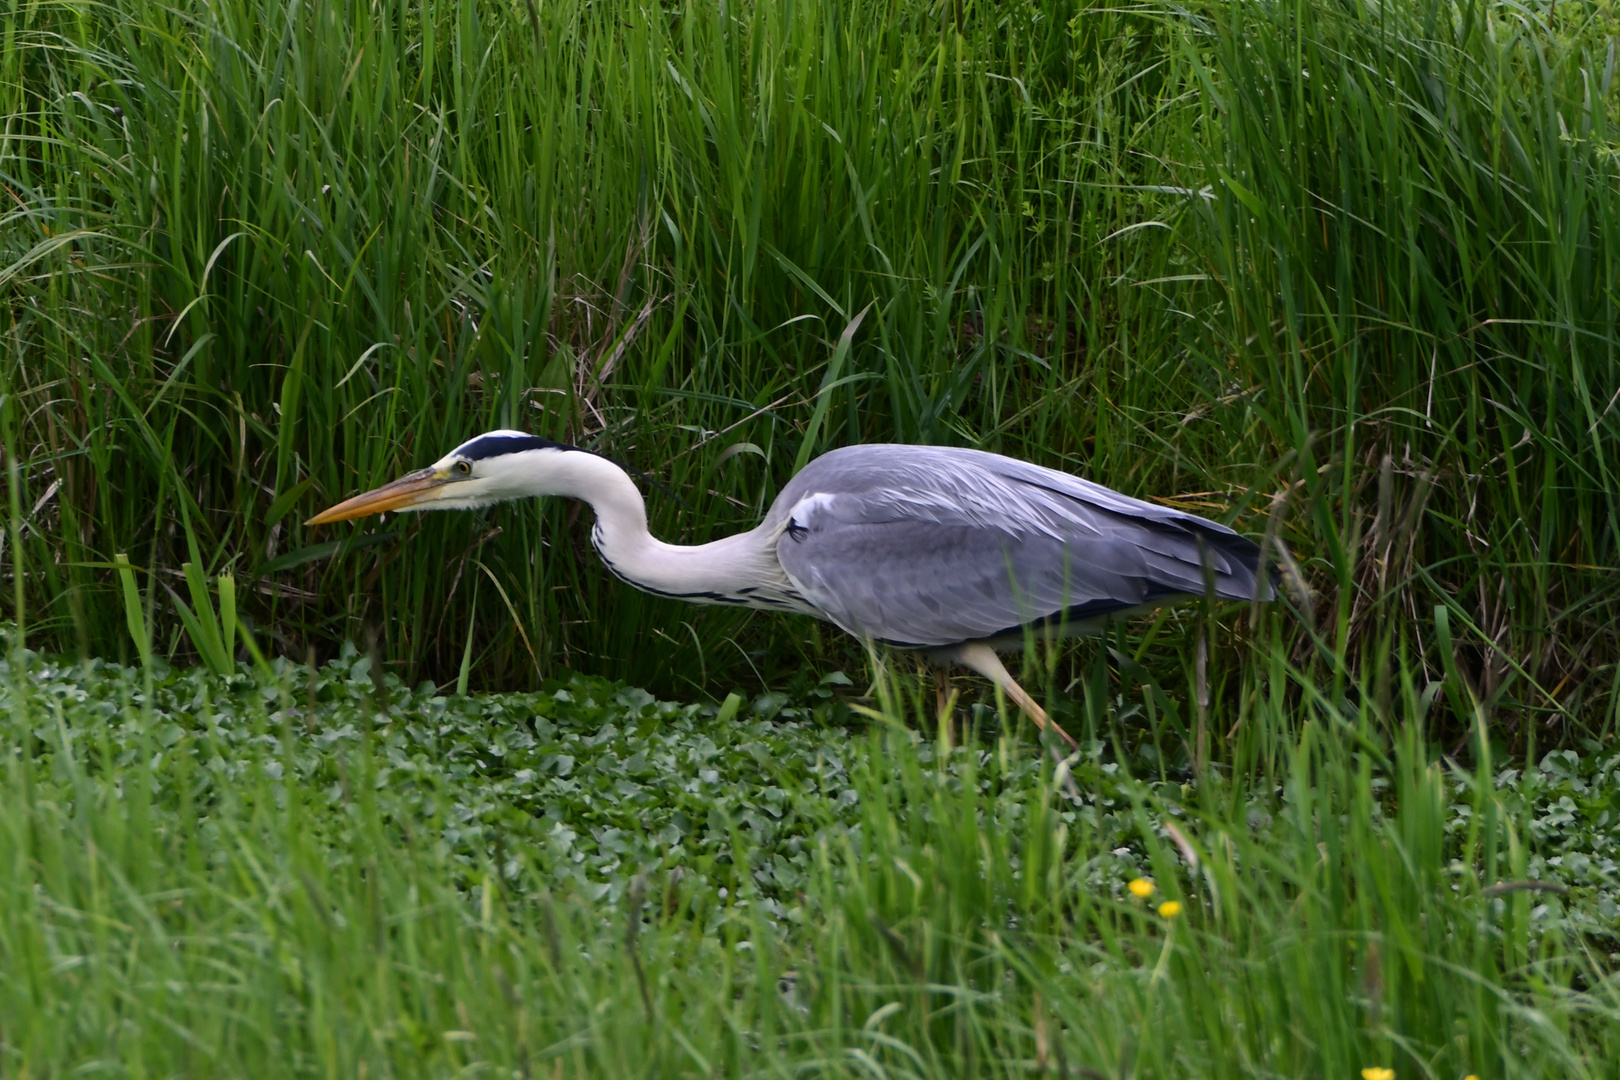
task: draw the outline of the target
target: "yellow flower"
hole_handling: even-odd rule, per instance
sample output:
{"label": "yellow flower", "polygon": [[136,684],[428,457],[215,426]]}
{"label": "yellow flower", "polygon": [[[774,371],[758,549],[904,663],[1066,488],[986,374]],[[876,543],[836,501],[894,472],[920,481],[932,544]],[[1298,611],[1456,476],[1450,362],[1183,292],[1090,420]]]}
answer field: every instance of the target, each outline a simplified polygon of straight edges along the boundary
{"label": "yellow flower", "polygon": [[[1182,905],[1176,901],[1168,901],[1159,905],[1158,910],[1159,915],[1167,919],[1176,917],[1181,913]],[[1389,1076],[1369,1077],[1366,1080],[1392,1080],[1393,1075],[1391,1072]]]}
{"label": "yellow flower", "polygon": [[1375,1067],[1361,1069],[1361,1077],[1365,1080],[1394,1080],[1395,1075],[1394,1070],[1387,1068]]}
{"label": "yellow flower", "polygon": [[1145,899],[1151,895],[1157,889],[1151,880],[1139,877],[1128,882],[1128,889],[1136,898]]}
{"label": "yellow flower", "polygon": [[1479,1080],[1478,1075],[1470,1074],[1463,1079],[1465,1080]]}

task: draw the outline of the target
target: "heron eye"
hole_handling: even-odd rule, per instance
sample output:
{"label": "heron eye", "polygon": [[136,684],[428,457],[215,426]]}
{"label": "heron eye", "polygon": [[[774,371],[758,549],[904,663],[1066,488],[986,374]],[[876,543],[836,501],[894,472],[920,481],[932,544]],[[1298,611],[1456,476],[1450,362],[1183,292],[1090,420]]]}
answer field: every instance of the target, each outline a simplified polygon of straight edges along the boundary
{"label": "heron eye", "polygon": [[461,475],[469,475],[471,471],[470,463],[466,461],[457,461],[453,467],[454,471]]}

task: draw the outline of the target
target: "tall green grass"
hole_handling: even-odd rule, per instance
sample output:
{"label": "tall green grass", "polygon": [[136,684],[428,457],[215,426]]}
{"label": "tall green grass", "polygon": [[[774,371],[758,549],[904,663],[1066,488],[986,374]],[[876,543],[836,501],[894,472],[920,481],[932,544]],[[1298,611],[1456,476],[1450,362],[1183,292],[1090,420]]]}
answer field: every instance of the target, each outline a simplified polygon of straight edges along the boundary
{"label": "tall green grass", "polygon": [[[133,658],[113,556],[130,555],[160,655],[189,656],[180,565],[234,574],[240,610],[269,649],[301,658],[368,635],[403,675],[450,681],[469,653],[476,686],[522,686],[569,666],[681,691],[765,683],[847,647],[807,622],[683,608],[622,589],[598,570],[572,507],[554,505],[315,532],[298,523],[314,508],[427,461],[472,432],[505,424],[590,444],[650,474],[654,530],[690,541],[751,524],[806,450],[877,439],[971,444],[1010,452],[1221,517],[1298,560],[1311,587],[1291,661],[1330,679],[1367,661],[1373,705],[1392,716],[1397,652],[1449,687],[1459,739],[1477,707],[1517,740],[1548,724],[1612,729],[1615,679],[1617,190],[1612,6],[1466,3],[886,4],[332,3],[199,0],[175,4],[32,3],[14,10],[0,57],[4,434],[21,529],[5,560],[32,643]],[[1137,659],[1192,650],[1201,620],[1188,618],[1121,643]],[[834,369],[835,341],[865,312],[846,362]],[[1059,692],[1090,665],[1085,652],[1054,678]]]}
{"label": "tall green grass", "polygon": [[[1254,708],[1246,722],[1288,736],[1273,776],[1212,772],[1194,788],[1130,773],[1129,718],[1111,706],[1096,716],[1103,739],[1070,762],[1085,798],[1071,803],[1039,750],[1010,734],[920,745],[892,718],[861,733],[800,719],[776,723],[769,754],[755,733],[587,680],[527,698],[444,699],[365,672],[366,661],[232,677],[48,662],[12,646],[0,669],[0,942],[0,1069],[8,1076],[433,1076],[492,1071],[522,1076],[1154,1077],[1345,1076],[1391,1067],[1400,1078],[1612,1078],[1620,1052],[1611,871],[1567,863],[1527,890],[1553,800],[1525,800],[1480,744],[1473,770],[1435,761],[1423,738],[1424,701],[1408,671],[1396,700],[1404,734],[1382,751],[1374,712]],[[611,828],[606,804],[661,785],[678,792],[778,792],[781,822],[728,813],[729,794],[673,832]],[[583,875],[555,837],[567,829],[599,844]],[[1601,829],[1597,794],[1578,811],[1583,830]],[[1157,891],[1139,900],[1122,886],[1140,873]],[[1613,753],[1588,780],[1612,783]]]}
{"label": "tall green grass", "polygon": [[[1200,204],[1211,272],[1226,310],[1199,350],[1206,364],[1243,387],[1256,424],[1246,439],[1258,461],[1281,442],[1277,475],[1293,481],[1330,601],[1318,615],[1322,642],[1339,654],[1365,655],[1387,668],[1402,635],[1456,663],[1486,712],[1511,704],[1513,725],[1587,723],[1613,730],[1613,670],[1591,661],[1611,651],[1620,500],[1615,442],[1620,364],[1616,295],[1620,282],[1620,200],[1616,17],[1612,5],[1541,11],[1478,4],[1312,5],[1235,4],[1222,10],[1198,66],[1210,131],[1202,174],[1218,194]],[[1430,617],[1442,605],[1448,610],[1454,641]]]}

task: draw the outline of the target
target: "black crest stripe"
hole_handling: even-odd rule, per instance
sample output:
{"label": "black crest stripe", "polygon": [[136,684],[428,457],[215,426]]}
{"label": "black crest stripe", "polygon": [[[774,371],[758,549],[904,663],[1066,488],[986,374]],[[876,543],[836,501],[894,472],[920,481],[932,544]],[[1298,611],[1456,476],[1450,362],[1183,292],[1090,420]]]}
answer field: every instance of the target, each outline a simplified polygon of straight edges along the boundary
{"label": "black crest stripe", "polygon": [[506,454],[536,449],[549,448],[560,450],[573,450],[577,448],[542,437],[521,435],[488,435],[471,440],[460,449],[460,457],[475,461]]}

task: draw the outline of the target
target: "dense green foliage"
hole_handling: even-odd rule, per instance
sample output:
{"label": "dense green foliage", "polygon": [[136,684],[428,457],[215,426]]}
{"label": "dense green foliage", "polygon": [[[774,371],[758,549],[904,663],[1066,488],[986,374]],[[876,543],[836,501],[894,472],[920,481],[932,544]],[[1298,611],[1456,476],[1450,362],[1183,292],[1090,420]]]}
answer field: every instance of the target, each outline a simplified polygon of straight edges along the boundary
{"label": "dense green foliage", "polygon": [[[239,607],[271,650],[302,659],[371,633],[406,678],[455,679],[470,635],[473,685],[528,686],[571,666],[690,696],[732,683],[773,686],[808,657],[824,670],[860,662],[805,621],[682,607],[622,589],[597,567],[572,506],[531,506],[316,532],[298,523],[317,507],[428,461],[473,432],[508,424],[593,445],[645,471],[675,497],[652,492],[655,530],[691,541],[750,524],[800,460],[831,445],[884,438],[997,448],[1212,514],[1294,554],[1314,592],[1283,619],[1296,663],[1325,674],[1333,656],[1385,706],[1397,653],[1448,687],[1459,739],[1477,704],[1514,744],[1614,726],[1620,355],[1620,179],[1615,6],[1606,0],[1533,7],[1476,0],[1157,4],[864,2],[696,4],[212,0],[106,5],[65,0],[13,5],[0,52],[0,330],[10,507],[6,602],[36,645],[133,659],[112,556],[129,554],[160,655],[193,656],[179,564],[235,574]],[[1168,623],[1153,656],[1190,653],[1194,621]],[[1248,662],[1223,639],[1221,668]]]}
{"label": "dense green foliage", "polygon": [[[1619,1056],[1620,592],[1620,17],[1612,0],[1314,0],[1165,3],[694,2],[686,7],[540,0],[11,0],[0,23],[0,436],[6,483],[0,676],[0,1076],[722,1076],[1351,1077],[1389,1066],[1403,1079],[1614,1077]],[[646,471],[655,531],[688,542],[750,525],[797,465],[832,445],[888,439],[997,448],[1232,522],[1282,565],[1287,597],[1262,609],[1189,605],[1024,663],[1082,749],[1059,766],[981,701],[940,729],[911,683],[810,620],[675,606],[612,582],[590,554],[576,506],[535,504],[315,531],[302,518],[496,425],[575,440]]]}
{"label": "dense green foliage", "polygon": [[[1121,719],[1071,764],[1083,795],[1070,801],[1027,736],[919,744],[902,726],[858,720],[827,694],[761,698],[732,718],[583,676],[538,694],[447,699],[373,674],[352,652],[321,672],[290,667],[232,675],[55,663],[12,649],[0,678],[0,1075],[439,1077],[490,1069],[515,1076],[1348,1076],[1387,1066],[1403,1077],[1612,1078],[1620,1050],[1615,828],[1620,760],[1611,748],[1466,770],[1427,762],[1419,740],[1401,739],[1389,757],[1365,747],[1371,716],[1306,724],[1273,781],[1212,773],[1195,787],[1155,780],[1151,756],[1126,752]],[[1138,899],[1123,886],[1140,873],[1158,891]]]}

